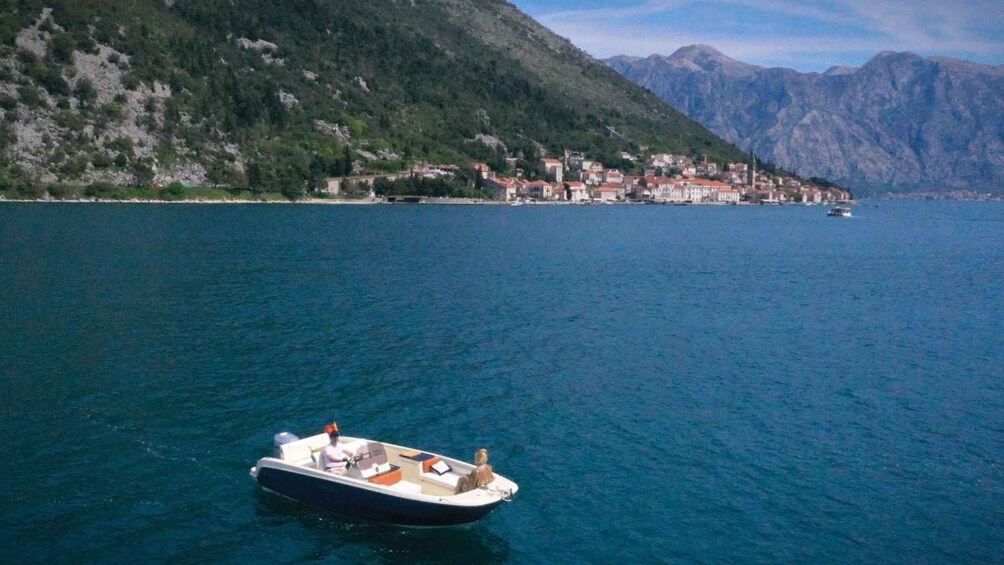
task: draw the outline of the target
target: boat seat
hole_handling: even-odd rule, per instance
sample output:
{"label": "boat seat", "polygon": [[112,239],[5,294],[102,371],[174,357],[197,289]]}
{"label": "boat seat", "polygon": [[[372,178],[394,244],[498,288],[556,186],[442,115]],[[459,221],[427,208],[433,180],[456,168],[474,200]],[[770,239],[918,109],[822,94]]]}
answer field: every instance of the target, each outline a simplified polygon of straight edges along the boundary
{"label": "boat seat", "polygon": [[292,464],[302,465],[312,461],[312,454],[311,449],[308,443],[304,441],[298,441],[283,445],[280,448],[281,459]]}
{"label": "boat seat", "polygon": [[420,474],[421,480],[429,482],[448,489],[454,492],[461,476],[452,471],[450,471],[442,475],[438,475],[436,472],[424,472]]}
{"label": "boat seat", "polygon": [[[326,434],[320,434],[302,439],[280,446],[280,458],[284,461],[297,465],[304,465],[323,469],[320,454],[330,441]],[[366,445],[366,441],[359,439],[343,443],[343,447],[348,451],[356,453]]]}
{"label": "boat seat", "polygon": [[395,484],[402,480],[403,473],[399,467],[391,465],[391,469],[390,470],[368,478],[368,482],[388,486]]}

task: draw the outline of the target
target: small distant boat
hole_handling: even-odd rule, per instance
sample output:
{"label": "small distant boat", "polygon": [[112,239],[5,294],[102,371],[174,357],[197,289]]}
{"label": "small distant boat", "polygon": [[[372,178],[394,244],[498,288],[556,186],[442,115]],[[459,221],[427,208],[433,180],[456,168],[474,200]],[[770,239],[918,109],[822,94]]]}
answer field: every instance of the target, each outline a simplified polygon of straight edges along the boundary
{"label": "small distant boat", "polygon": [[850,207],[842,206],[837,206],[828,211],[828,217],[841,217],[848,218],[852,216]]}
{"label": "small distant boat", "polygon": [[510,501],[519,488],[514,482],[496,473],[490,484],[459,494],[454,494],[458,481],[473,469],[474,465],[458,460],[405,447],[358,438],[342,437],[341,444],[356,456],[344,476],[323,470],[323,450],[330,438],[324,433],[302,439],[286,431],[275,436],[276,457],[262,457],[249,472],[262,488],[315,507],[354,518],[408,526],[446,526],[468,524],[480,520],[505,501]]}

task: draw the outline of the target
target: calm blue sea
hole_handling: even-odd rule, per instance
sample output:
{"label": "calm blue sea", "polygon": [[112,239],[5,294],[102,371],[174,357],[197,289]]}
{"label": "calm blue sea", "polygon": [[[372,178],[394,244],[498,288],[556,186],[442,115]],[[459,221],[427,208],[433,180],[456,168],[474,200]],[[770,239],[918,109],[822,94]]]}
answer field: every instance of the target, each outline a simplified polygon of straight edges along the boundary
{"label": "calm blue sea", "polygon": [[[185,563],[794,562],[1001,563],[1004,555],[1004,209],[1001,203],[885,202],[857,207],[851,220],[828,218],[824,207],[531,207],[0,204],[0,471],[0,554],[10,563]],[[411,530],[344,520],[260,492],[247,472],[281,430],[310,435],[335,418],[345,432],[471,459],[476,448],[488,447],[495,469],[521,484],[517,499],[470,529]]]}

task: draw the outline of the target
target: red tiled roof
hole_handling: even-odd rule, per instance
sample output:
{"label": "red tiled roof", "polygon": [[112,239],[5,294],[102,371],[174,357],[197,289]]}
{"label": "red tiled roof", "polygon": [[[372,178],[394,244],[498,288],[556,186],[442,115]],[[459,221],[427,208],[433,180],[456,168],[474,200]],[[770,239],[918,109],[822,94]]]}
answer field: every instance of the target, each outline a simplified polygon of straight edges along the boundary
{"label": "red tiled roof", "polygon": [[516,179],[504,177],[495,177],[497,178],[487,180],[489,182],[498,185],[508,187],[512,187],[516,185]]}

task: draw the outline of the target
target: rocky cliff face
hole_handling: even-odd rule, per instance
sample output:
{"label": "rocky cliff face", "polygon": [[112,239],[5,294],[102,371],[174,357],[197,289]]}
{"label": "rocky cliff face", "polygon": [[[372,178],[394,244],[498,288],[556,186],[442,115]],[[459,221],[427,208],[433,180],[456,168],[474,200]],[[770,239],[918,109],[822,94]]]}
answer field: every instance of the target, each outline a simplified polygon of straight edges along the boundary
{"label": "rocky cliff face", "polygon": [[947,58],[923,58],[910,53],[881,52],[861,68],[835,67],[824,73],[800,73],[789,69],[760,67],[735,61],[706,45],[682,48],[669,57],[655,55],[645,58],[616,57],[605,61],[615,70],[657,94],[671,105],[743,149],[753,149],[762,158],[805,176],[822,176],[851,187],[861,193],[889,190],[981,190],[1004,193],[1004,66],[995,67]]}

